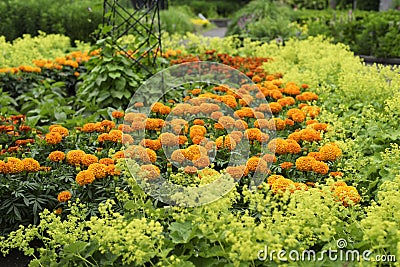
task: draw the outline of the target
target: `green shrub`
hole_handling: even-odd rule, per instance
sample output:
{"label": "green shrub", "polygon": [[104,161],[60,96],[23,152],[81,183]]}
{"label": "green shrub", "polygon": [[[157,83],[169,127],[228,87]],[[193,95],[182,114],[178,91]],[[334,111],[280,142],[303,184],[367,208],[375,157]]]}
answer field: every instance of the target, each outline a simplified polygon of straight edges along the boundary
{"label": "green shrub", "polygon": [[194,32],[194,26],[191,21],[191,17],[190,12],[187,7],[171,7],[167,10],[160,11],[160,17],[162,28],[165,31],[171,34],[175,33],[179,33],[184,34],[187,32]]}
{"label": "green shrub", "polygon": [[71,1],[29,0],[25,1],[17,0],[7,0],[0,3],[0,12],[2,15],[2,22],[0,25],[0,36],[3,35],[9,41],[13,40],[26,34],[34,36],[38,35],[39,30],[48,33],[55,33],[64,34],[71,38],[72,44],[76,40],[88,42],[93,40],[90,35],[102,21],[102,1],[98,0]]}

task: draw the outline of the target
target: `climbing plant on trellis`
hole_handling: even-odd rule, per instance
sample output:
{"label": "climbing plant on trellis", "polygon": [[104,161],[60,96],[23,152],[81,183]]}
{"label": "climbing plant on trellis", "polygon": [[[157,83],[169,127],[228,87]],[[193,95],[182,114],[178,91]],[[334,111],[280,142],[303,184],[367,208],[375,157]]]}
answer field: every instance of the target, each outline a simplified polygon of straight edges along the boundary
{"label": "climbing plant on trellis", "polygon": [[[160,18],[159,14],[159,10],[167,8],[167,0],[132,0],[128,1],[118,0],[104,0],[103,7],[103,31],[101,31],[100,38],[105,38],[110,37],[117,50],[125,54],[131,59],[132,63],[149,74],[153,74],[158,66],[157,55],[161,54],[162,50]],[[129,48],[118,43],[117,40],[126,35],[133,35],[135,39],[134,46]]]}

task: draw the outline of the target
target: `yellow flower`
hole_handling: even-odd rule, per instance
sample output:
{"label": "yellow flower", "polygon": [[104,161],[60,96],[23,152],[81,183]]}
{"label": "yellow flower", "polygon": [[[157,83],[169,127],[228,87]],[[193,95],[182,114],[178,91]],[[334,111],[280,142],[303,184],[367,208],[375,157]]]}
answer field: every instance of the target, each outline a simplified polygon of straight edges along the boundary
{"label": "yellow flower", "polygon": [[98,158],[94,155],[90,154],[85,154],[82,158],[81,163],[86,166],[88,166],[94,163],[98,162]]}
{"label": "yellow flower", "polygon": [[361,199],[361,198],[356,188],[352,186],[339,186],[335,189],[334,194],[335,196],[338,201],[342,202],[345,207],[349,206],[353,204],[357,204]]}
{"label": "yellow flower", "polygon": [[315,158],[307,156],[302,156],[297,159],[295,165],[296,163],[296,168],[300,171],[312,171],[313,169],[314,164],[316,160],[315,159]]}

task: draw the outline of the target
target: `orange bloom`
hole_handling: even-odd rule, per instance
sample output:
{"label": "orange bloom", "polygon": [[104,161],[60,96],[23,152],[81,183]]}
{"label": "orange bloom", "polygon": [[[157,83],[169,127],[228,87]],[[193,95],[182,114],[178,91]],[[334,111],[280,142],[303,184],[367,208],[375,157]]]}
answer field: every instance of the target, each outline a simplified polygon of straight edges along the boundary
{"label": "orange bloom", "polygon": [[143,172],[139,175],[143,178],[145,178],[149,180],[153,180],[159,177],[160,175],[160,170],[157,166],[150,164],[146,164],[148,165],[142,165],[141,168],[141,172]]}
{"label": "orange bloom", "polygon": [[288,151],[287,152],[288,146],[288,144],[286,140],[279,138],[278,138],[271,140],[268,144],[268,148],[270,151],[280,155],[282,154],[286,154]]}
{"label": "orange bloom", "polygon": [[184,168],[184,172],[188,174],[196,174],[198,170],[197,169],[196,167],[192,166],[187,166]]}
{"label": "orange bloom", "polygon": [[252,128],[245,130],[244,137],[249,140],[251,141],[254,140],[261,140],[262,136],[262,132],[257,128]]}
{"label": "orange bloom", "polygon": [[235,128],[239,130],[243,130],[248,129],[248,125],[247,122],[246,122],[243,120],[236,120],[235,123]]}
{"label": "orange bloom", "polygon": [[85,123],[82,129],[83,133],[84,132],[90,133],[96,131],[96,127],[95,123],[87,123],[86,125]]}
{"label": "orange bloom", "polygon": [[232,150],[236,147],[236,143],[232,137],[231,139],[229,135],[226,136],[221,136],[216,139],[215,142],[217,149],[229,148],[227,149]]}
{"label": "orange bloom", "polygon": [[200,125],[192,125],[194,126],[190,127],[190,131],[189,133],[191,138],[193,138],[195,136],[204,136],[207,132],[207,131],[205,127]]}
{"label": "orange bloom", "polygon": [[46,133],[45,139],[48,144],[55,145],[61,142],[62,140],[62,135],[60,133],[56,132],[51,132],[47,134]]}
{"label": "orange bloom", "polygon": [[361,199],[361,198],[356,188],[352,186],[339,186],[335,189],[334,194],[335,196],[338,201],[342,202],[345,207],[349,206],[353,204],[357,204]]}
{"label": "orange bloom", "polygon": [[63,160],[65,159],[65,155],[64,152],[60,151],[54,151],[50,153],[48,157],[49,159],[50,160],[54,162],[58,162]]}
{"label": "orange bloom", "polygon": [[333,143],[328,143],[330,144],[326,144],[320,148],[319,152],[321,153],[322,160],[325,161],[333,161],[340,157],[342,153],[342,151],[337,145]]}
{"label": "orange bloom", "polygon": [[218,123],[223,126],[223,128],[228,130],[233,128],[235,125],[235,119],[229,116],[222,116],[218,119]]}
{"label": "orange bloom", "polygon": [[246,163],[246,168],[247,168],[249,172],[259,172],[266,173],[268,172],[268,168],[267,163],[266,161],[258,157],[251,157]]}
{"label": "orange bloom", "polygon": [[93,163],[88,167],[88,171],[91,171],[96,179],[100,179],[106,177],[107,174],[106,169],[106,165],[98,163]]}
{"label": "orange bloom", "polygon": [[57,126],[55,127],[51,127],[53,128],[49,131],[51,132],[55,132],[59,133],[62,137],[65,137],[69,135],[69,132],[67,128],[61,126]]}
{"label": "orange bloom", "polygon": [[207,155],[207,151],[206,148],[203,147],[198,145],[191,145],[186,149],[182,151],[187,159],[191,160],[191,161],[199,159],[202,155],[203,156]]}
{"label": "orange bloom", "polygon": [[95,177],[92,171],[88,170],[84,170],[79,172],[76,177],[76,182],[81,186],[83,186],[87,184],[91,184],[95,179]]}
{"label": "orange bloom", "polygon": [[270,186],[271,185],[274,183],[275,183],[276,180],[280,178],[285,178],[281,175],[272,175],[268,177],[267,182]]}
{"label": "orange bloom", "polygon": [[193,162],[194,166],[200,169],[202,169],[208,167],[210,164],[210,160],[208,156],[206,155],[202,155],[201,157],[195,160],[193,160]]}
{"label": "orange bloom", "polygon": [[293,181],[289,179],[281,177],[277,179],[276,179],[272,185],[271,190],[272,188],[273,193],[278,194],[282,194],[287,190],[294,189],[295,187],[295,185]]}
{"label": "orange bloom", "polygon": [[28,172],[36,172],[40,170],[40,166],[39,162],[31,158],[26,158],[22,160],[22,163],[24,167],[24,170]]}
{"label": "orange bloom", "polygon": [[179,137],[172,133],[165,132],[160,134],[158,139],[159,139],[163,147],[164,146],[178,146],[179,144]]}
{"label": "orange bloom", "polygon": [[61,202],[66,202],[71,199],[72,195],[71,192],[67,191],[63,191],[59,193],[57,197],[58,201]]}
{"label": "orange bloom", "polygon": [[124,112],[120,111],[113,111],[112,113],[112,117],[117,119],[120,118],[124,117]]}
{"label": "orange bloom", "polygon": [[321,161],[314,161],[312,168],[313,171],[320,174],[324,175],[328,173],[329,169],[329,166],[325,163]]}
{"label": "orange bloom", "polygon": [[173,151],[171,155],[171,160],[176,162],[181,163],[186,159],[184,155],[185,151],[186,150],[180,149]]}
{"label": "orange bloom", "polygon": [[287,148],[286,146],[287,153],[293,154],[297,154],[301,152],[301,147],[295,140],[291,139],[288,139],[286,140],[287,144]]}
{"label": "orange bloom", "polygon": [[335,177],[343,177],[344,174],[341,172],[332,172],[331,171],[330,176]]}
{"label": "orange bloom", "polygon": [[113,159],[109,158],[103,158],[99,160],[100,165],[101,164],[108,165],[113,165],[115,162]]}
{"label": "orange bloom", "polygon": [[275,155],[271,154],[266,154],[261,158],[267,162],[271,163],[272,162],[276,162],[277,160]]}
{"label": "orange bloom", "polygon": [[85,154],[82,158],[81,162],[84,166],[88,166],[94,163],[98,162],[98,158],[94,155],[90,154]]}
{"label": "orange bloom", "polygon": [[74,165],[76,166],[81,164],[82,162],[82,160],[86,153],[84,151],[80,150],[72,150],[68,152],[66,156],[67,160],[67,161],[70,165]]}
{"label": "orange bloom", "polygon": [[293,165],[293,163],[291,162],[284,162],[280,164],[280,167],[283,169],[290,169]]}
{"label": "orange bloom", "polygon": [[153,163],[156,162],[157,158],[157,155],[155,151],[151,149],[147,148],[146,149],[146,150],[149,161]]}
{"label": "orange bloom", "polygon": [[[282,105],[277,102],[273,102],[269,103],[269,109],[272,113],[276,114],[282,111]],[[264,111],[267,112],[268,112],[268,110]]]}
{"label": "orange bloom", "polygon": [[307,156],[302,156],[297,159],[295,165],[296,163],[296,168],[300,171],[312,171],[313,169],[314,163],[316,162],[315,158]]}
{"label": "orange bloom", "polygon": [[195,119],[193,122],[194,125],[199,125],[204,126],[204,124],[205,124],[203,120],[199,119]]}
{"label": "orange bloom", "polygon": [[147,147],[155,151],[160,150],[162,146],[160,140],[156,139],[156,140],[147,139],[143,139],[140,144],[145,147]]}
{"label": "orange bloom", "polygon": [[226,168],[226,173],[228,173],[232,178],[236,179],[240,179],[242,177],[247,175],[248,173],[248,169],[243,165],[239,166],[230,166]]}

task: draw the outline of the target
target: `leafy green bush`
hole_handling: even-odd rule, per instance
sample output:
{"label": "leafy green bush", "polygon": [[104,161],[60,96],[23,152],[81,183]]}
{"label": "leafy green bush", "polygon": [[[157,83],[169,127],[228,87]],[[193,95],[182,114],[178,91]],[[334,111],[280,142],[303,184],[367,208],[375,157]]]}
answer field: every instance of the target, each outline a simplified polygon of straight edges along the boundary
{"label": "leafy green bush", "polygon": [[162,28],[165,31],[171,34],[175,33],[179,33],[184,34],[187,32],[194,32],[194,26],[191,21],[191,16],[188,7],[172,7],[171,9],[165,10],[160,11],[160,17]]}
{"label": "leafy green bush", "polygon": [[238,12],[229,27],[227,34],[229,35],[238,34],[241,36],[255,38],[265,41],[270,41],[278,38],[285,42],[289,37],[295,36],[300,30],[295,25],[291,23],[291,14],[290,9],[286,6],[280,5],[270,1],[265,1],[259,0],[251,2]]}
{"label": "leafy green bush", "polygon": [[0,36],[3,35],[9,41],[13,40],[26,34],[34,36],[38,35],[38,30],[48,33],[53,33],[64,34],[70,38],[72,42],[78,40],[88,42],[93,40],[90,35],[97,28],[98,24],[102,22],[102,1],[96,0],[74,1],[26,0],[28,1],[14,0],[7,0],[0,3],[0,12],[2,14],[2,22],[0,25]]}

